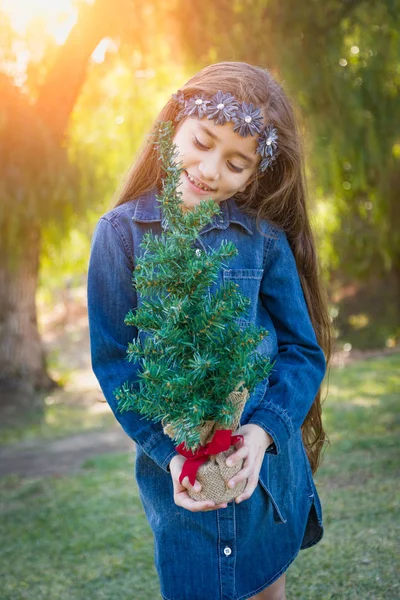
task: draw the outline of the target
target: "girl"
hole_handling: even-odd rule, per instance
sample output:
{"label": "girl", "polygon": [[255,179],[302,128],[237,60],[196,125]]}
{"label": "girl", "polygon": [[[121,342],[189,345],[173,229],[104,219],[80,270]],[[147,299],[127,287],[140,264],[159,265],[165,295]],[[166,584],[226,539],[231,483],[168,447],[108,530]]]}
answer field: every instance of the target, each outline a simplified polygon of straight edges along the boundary
{"label": "girl", "polygon": [[307,212],[301,141],[291,106],[281,87],[266,70],[243,63],[226,62],[208,66],[187,82],[167,103],[156,120],[175,122],[175,142],[183,168],[180,183],[184,211],[193,209],[203,198],[212,198],[222,210],[202,231],[194,246],[203,250],[218,247],[223,239],[233,241],[240,252],[222,273],[220,281],[234,280],[252,303],[244,320],[264,327],[270,332],[258,349],[276,362],[271,376],[253,391],[243,413],[239,430],[244,439],[231,457],[234,462],[244,459],[243,467],[229,485],[248,479],[245,491],[234,501],[220,505],[191,499],[187,492],[190,484],[186,478],[179,483],[184,458],[178,454],[171,439],[163,431],[161,423],[155,424],[133,412],[118,412],[113,390],[127,380],[137,381],[137,367],[124,360],[129,340],[144,333],[124,326],[124,316],[142,301],[132,286],[132,275],[143,235],[150,230],[159,235],[168,225],[155,198],[163,175],[154,145],[149,140],[132,168],[116,207],[100,219],[93,237],[88,279],[88,303],[93,369],[118,421],[136,444],[136,476],[141,500],[155,540],[155,563],[164,600],[281,600],[285,598],[285,572],[300,550],[316,544],[323,535],[321,506],[313,479],[325,438],[321,417],[320,388],[329,354],[329,320],[319,280],[314,243]]}

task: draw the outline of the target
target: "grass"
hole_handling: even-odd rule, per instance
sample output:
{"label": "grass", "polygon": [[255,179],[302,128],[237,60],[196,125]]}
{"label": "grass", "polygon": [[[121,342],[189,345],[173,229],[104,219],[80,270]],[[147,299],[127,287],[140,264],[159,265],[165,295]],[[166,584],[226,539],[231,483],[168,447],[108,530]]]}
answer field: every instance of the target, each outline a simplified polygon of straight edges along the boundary
{"label": "grass", "polygon": [[2,550],[0,571],[2,582],[2,599],[68,600],[133,598],[151,600],[159,597],[158,583],[153,563],[151,532],[145,519],[132,474],[132,457],[112,454],[88,461],[79,477],[51,478],[23,481],[10,477],[4,479],[1,488],[2,514],[1,538],[7,541]]}
{"label": "grass", "polygon": [[[400,389],[400,354],[380,359],[368,360],[332,371],[329,396],[324,405],[325,422],[331,441],[316,479],[324,510],[325,537],[316,547],[301,552],[287,574],[287,593],[289,600],[379,600],[400,598],[400,585],[397,571],[398,561],[399,517],[398,448]],[[115,599],[160,600],[159,589],[153,561],[152,534],[144,516],[133,474],[133,457],[125,455],[102,455],[86,462],[79,474],[61,478],[45,478],[30,480],[8,477],[0,480],[0,497],[1,509],[0,534],[3,541],[0,557],[1,600],[74,600]]]}
{"label": "grass", "polygon": [[400,496],[399,476],[400,384],[400,353],[385,358],[361,361],[345,368],[332,370],[329,383],[329,394],[324,404],[324,421],[332,445],[325,450],[323,463],[315,478],[324,510],[325,536],[317,547],[300,553],[288,573],[289,598],[304,600],[358,599],[385,600],[400,598],[400,585],[398,575],[398,564],[400,524],[399,514]]}

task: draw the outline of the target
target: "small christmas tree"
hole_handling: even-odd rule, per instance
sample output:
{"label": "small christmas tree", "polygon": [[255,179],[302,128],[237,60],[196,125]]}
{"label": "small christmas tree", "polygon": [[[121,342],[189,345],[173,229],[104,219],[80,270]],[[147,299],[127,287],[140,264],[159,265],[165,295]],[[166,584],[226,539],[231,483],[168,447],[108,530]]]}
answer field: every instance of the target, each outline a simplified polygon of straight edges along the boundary
{"label": "small christmas tree", "polygon": [[133,276],[134,285],[143,298],[142,305],[128,313],[124,322],[150,334],[142,344],[138,336],[128,346],[127,359],[133,362],[140,361],[139,385],[126,382],[115,393],[120,411],[133,410],[156,422],[161,421],[167,426],[177,444],[183,444],[187,450],[196,451],[201,445],[200,434],[201,426],[206,422],[218,422],[220,429],[231,429],[235,419],[235,404],[226,400],[232,391],[248,389],[249,394],[258,383],[269,375],[272,367],[268,359],[254,351],[268,332],[251,324],[242,330],[237,322],[251,301],[239,293],[237,284],[228,282],[212,295],[209,288],[217,281],[222,266],[238,252],[233,243],[222,241],[218,249],[205,252],[193,246],[202,229],[221,210],[213,200],[203,200],[195,210],[183,212],[181,193],[177,190],[182,166],[176,163],[177,153],[172,141],[173,124],[160,122],[156,144],[165,174],[161,196],[156,196],[168,225],[161,235],[155,237],[151,231],[145,234],[141,246],[145,252],[138,260]]}

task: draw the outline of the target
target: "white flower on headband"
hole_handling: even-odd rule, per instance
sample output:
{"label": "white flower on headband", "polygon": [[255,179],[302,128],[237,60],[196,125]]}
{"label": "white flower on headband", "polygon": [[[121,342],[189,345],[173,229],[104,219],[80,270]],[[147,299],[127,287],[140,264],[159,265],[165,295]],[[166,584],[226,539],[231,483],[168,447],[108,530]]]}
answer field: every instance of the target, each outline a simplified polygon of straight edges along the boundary
{"label": "white flower on headband", "polygon": [[211,100],[207,108],[207,115],[208,119],[213,120],[216,125],[222,125],[233,120],[234,115],[238,108],[238,103],[234,97],[229,93],[223,93],[222,91],[218,91]]}
{"label": "white flower on headband", "polygon": [[209,103],[209,101],[201,95],[197,95],[191,98],[190,98],[185,101],[185,107],[180,114],[180,118],[183,118],[185,116],[196,116],[200,119],[206,116],[207,107]]}
{"label": "white flower on headband", "polygon": [[172,98],[182,107],[184,107],[185,103],[184,93],[180,90],[178,90],[177,93],[172,95]]}
{"label": "white flower on headband", "polygon": [[236,112],[232,122],[236,123],[233,130],[243,137],[247,137],[248,134],[252,136],[262,131],[263,121],[261,111],[258,107],[254,107],[252,103],[247,103],[243,102]]}
{"label": "white flower on headband", "polygon": [[278,139],[277,130],[270,124],[268,124],[263,131],[258,139],[258,144],[257,151],[262,157],[259,168],[262,172],[272,164],[276,158],[278,151],[278,145],[277,143]]}

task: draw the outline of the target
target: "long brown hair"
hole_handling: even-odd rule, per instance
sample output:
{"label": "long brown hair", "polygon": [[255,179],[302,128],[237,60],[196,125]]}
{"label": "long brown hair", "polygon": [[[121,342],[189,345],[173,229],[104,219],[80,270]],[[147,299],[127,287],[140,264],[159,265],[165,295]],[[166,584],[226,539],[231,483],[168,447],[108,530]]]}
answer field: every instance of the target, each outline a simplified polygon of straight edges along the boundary
{"label": "long brown hair", "polygon": [[[271,122],[276,127],[279,138],[279,155],[272,168],[258,175],[243,193],[239,193],[234,197],[243,211],[256,217],[256,222],[265,219],[284,230],[294,255],[310,316],[318,342],[323,350],[328,364],[331,356],[331,338],[326,296],[320,278],[314,239],[307,210],[303,152],[300,135],[293,108],[283,88],[266,69],[239,62],[222,62],[204,68],[180,88],[187,97],[197,94],[213,95],[218,91],[229,92],[239,101],[251,102],[262,110],[265,122]],[[163,174],[151,137],[149,137],[129,173],[118,198],[117,205],[136,199],[147,191],[160,187]],[[302,426],[302,437],[314,474],[319,465],[322,450],[327,438],[322,421],[321,392],[320,388]],[[159,114],[154,126],[160,120],[174,122],[180,107],[172,97]]]}

